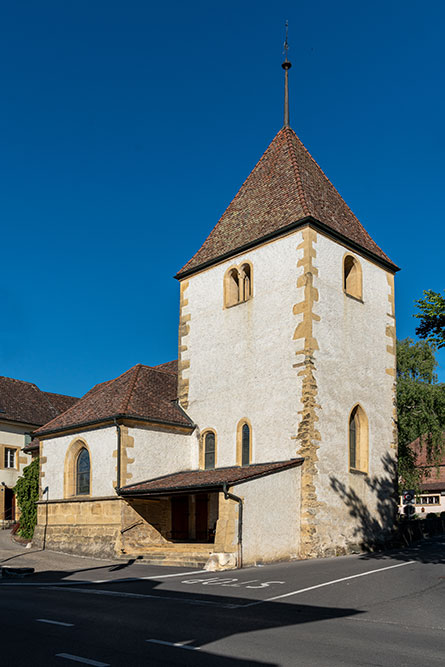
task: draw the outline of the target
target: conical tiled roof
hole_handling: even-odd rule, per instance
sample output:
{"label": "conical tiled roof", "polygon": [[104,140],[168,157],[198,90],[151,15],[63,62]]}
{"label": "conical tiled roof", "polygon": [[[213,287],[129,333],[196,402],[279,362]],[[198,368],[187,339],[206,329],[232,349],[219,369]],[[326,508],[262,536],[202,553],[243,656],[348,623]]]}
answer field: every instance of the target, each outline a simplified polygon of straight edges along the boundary
{"label": "conical tiled roof", "polygon": [[201,267],[269,238],[278,235],[299,222],[321,223],[320,227],[359,247],[393,269],[397,268],[369,235],[291,128],[283,127],[277,134],[199,250],[179,272],[176,277],[182,277]]}
{"label": "conical tiled roof", "polygon": [[177,390],[177,373],[169,368],[174,368],[174,362],[156,368],[138,364],[115,379],[98,384],[89,391],[73,406],[65,412],[35,431],[37,436],[96,423],[112,420],[116,417],[125,417],[183,426],[191,426],[192,422],[176,404]]}

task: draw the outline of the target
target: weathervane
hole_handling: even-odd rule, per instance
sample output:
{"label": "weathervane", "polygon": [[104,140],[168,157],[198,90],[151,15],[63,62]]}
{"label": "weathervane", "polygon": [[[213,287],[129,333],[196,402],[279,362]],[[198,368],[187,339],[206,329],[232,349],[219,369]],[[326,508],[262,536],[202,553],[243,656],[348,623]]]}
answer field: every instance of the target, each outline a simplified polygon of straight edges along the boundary
{"label": "weathervane", "polygon": [[288,78],[288,71],[292,66],[287,56],[289,47],[288,42],[288,22],[286,19],[285,26],[285,39],[283,47],[283,54],[285,55],[285,59],[283,63],[282,62],[282,67],[285,71],[285,85],[284,108],[284,127],[289,127],[289,101]]}

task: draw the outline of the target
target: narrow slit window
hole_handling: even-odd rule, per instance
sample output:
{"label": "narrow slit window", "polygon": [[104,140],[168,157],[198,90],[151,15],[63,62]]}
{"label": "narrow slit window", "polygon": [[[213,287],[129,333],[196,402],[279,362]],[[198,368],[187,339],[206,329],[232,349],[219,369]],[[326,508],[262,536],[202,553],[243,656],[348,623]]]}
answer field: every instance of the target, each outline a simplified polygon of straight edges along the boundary
{"label": "narrow slit window", "polygon": [[249,300],[251,296],[251,268],[249,264],[245,264],[242,266],[243,288],[243,295],[242,293],[243,302]]}
{"label": "narrow slit window", "polygon": [[351,415],[349,426],[349,452],[350,468],[357,469],[357,421],[357,417],[356,413],[357,411],[356,407]]}
{"label": "narrow slit window", "polygon": [[349,420],[349,469],[353,471],[368,472],[368,451],[369,447],[368,438],[368,419],[363,409],[358,404],[351,412]]}
{"label": "narrow slit window", "polygon": [[246,422],[242,427],[242,455],[241,466],[245,466],[250,464],[250,430],[249,426]]}
{"label": "narrow slit window", "polygon": [[362,273],[360,264],[352,255],[348,255],[344,258],[343,271],[343,288],[345,293],[358,299],[362,300]]}

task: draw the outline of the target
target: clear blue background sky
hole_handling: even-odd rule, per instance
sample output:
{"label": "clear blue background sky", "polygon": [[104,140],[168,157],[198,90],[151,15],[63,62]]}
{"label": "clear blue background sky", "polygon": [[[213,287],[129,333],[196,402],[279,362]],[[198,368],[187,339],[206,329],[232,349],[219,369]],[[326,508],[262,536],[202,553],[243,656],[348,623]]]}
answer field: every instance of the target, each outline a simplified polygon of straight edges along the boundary
{"label": "clear blue background sky", "polygon": [[[442,0],[369,2],[316,0],[296,2],[245,1],[156,3],[145,0],[39,0],[3,3],[0,27],[1,124],[0,187],[1,235],[1,281],[0,374],[33,381],[44,390],[81,395],[96,383],[116,376],[136,363],[157,364],[177,357],[178,285],[172,276],[194,254],[282,123],[282,48],[284,19],[289,19],[291,107],[291,125],[375,240],[402,270],[397,277],[398,338],[415,335],[414,302],[426,288],[442,291],[444,270],[444,40],[445,4]],[[441,355],[440,379],[445,380],[445,354]]]}

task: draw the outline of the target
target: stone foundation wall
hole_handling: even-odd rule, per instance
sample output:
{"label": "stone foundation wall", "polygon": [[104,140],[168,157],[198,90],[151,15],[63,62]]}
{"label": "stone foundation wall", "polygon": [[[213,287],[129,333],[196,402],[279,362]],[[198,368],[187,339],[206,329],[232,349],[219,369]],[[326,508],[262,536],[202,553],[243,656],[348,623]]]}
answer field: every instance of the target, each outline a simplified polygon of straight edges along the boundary
{"label": "stone foundation wall", "polygon": [[121,505],[124,501],[117,499],[99,499],[95,500],[79,500],[42,503],[38,504],[38,520],[33,539],[33,545],[42,548],[46,548],[73,554],[98,557],[113,557],[117,555],[118,544],[121,526]]}
{"label": "stone foundation wall", "polygon": [[160,500],[135,500],[124,503],[121,508],[122,526],[123,532],[120,536],[119,550],[123,553],[143,553],[154,547],[160,547],[171,544],[165,537],[171,532],[171,501],[167,498]]}

